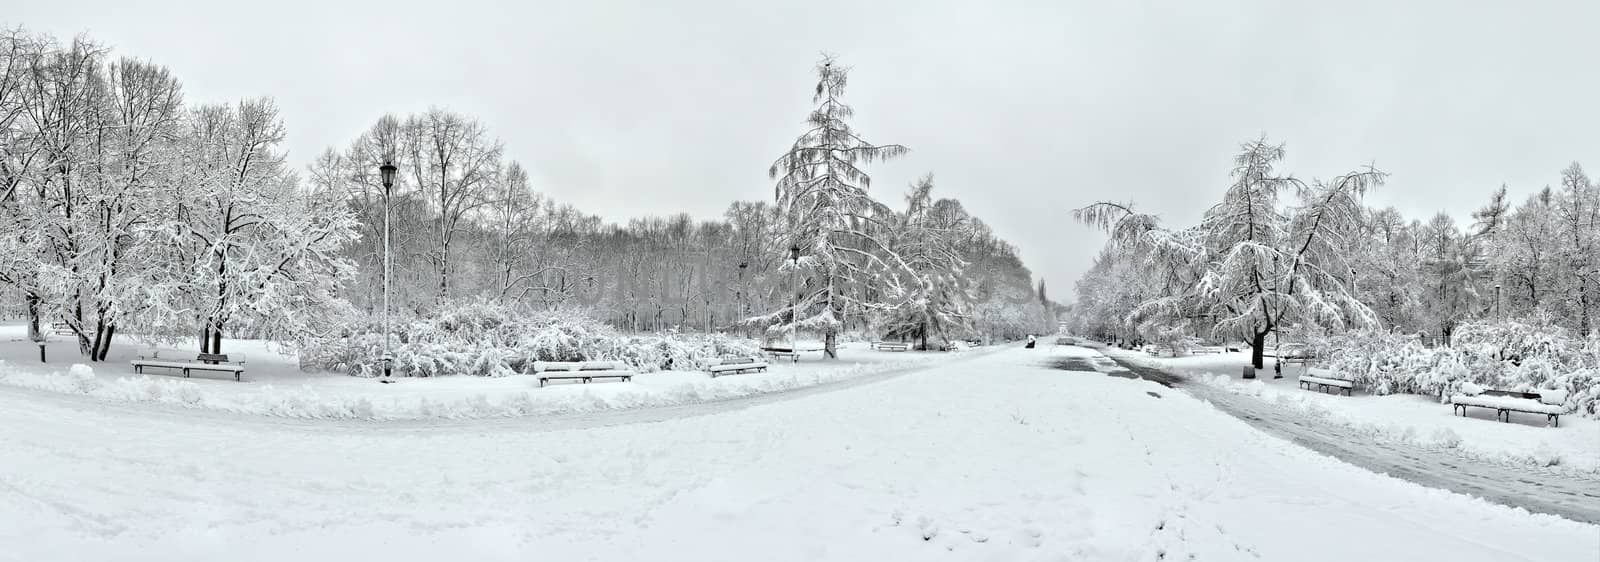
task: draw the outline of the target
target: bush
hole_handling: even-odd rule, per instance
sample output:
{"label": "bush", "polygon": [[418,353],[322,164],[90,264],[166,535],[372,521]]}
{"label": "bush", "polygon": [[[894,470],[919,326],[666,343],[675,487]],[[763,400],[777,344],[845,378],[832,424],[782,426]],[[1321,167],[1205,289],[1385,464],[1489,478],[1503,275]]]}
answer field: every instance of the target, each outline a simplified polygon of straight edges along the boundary
{"label": "bush", "polygon": [[1582,416],[1594,417],[1600,407],[1600,335],[1582,339],[1548,322],[1471,322],[1456,329],[1451,347],[1425,347],[1417,336],[1371,331],[1311,339],[1319,357],[1329,357],[1328,368],[1380,394],[1402,393],[1423,394],[1442,398],[1461,391],[1462,385],[1473,384],[1485,387],[1521,391],[1556,389],[1570,392],[1564,406]]}
{"label": "bush", "polygon": [[[437,317],[409,320],[395,325],[389,342],[395,374],[418,376],[462,375],[503,376],[531,371],[534,361],[567,361],[610,360],[622,362],[641,372],[703,369],[724,355],[758,356],[760,350],[754,341],[717,334],[665,334],[654,336],[625,336],[581,311],[519,312],[482,300],[444,308]],[[339,372],[359,376],[375,376],[382,373],[383,338],[369,321],[351,327],[338,336],[302,342],[300,352],[301,369]]]}

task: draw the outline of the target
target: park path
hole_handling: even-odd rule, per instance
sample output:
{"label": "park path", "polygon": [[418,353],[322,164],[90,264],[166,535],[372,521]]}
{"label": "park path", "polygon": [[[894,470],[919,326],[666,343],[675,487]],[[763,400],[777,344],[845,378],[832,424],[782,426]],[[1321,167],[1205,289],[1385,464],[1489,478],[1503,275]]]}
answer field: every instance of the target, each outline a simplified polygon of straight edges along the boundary
{"label": "park path", "polygon": [[1321,423],[1302,413],[1270,404],[1250,396],[1232,393],[1201,384],[1188,384],[1181,374],[1114,358],[1117,363],[1138,377],[1181,389],[1264,431],[1312,450],[1378,473],[1385,474],[1426,486],[1474,496],[1503,505],[1522,508],[1532,512],[1552,514],[1577,521],[1600,525],[1600,479],[1578,471],[1497,463],[1492,460],[1464,455],[1452,449],[1373,439],[1346,427]]}

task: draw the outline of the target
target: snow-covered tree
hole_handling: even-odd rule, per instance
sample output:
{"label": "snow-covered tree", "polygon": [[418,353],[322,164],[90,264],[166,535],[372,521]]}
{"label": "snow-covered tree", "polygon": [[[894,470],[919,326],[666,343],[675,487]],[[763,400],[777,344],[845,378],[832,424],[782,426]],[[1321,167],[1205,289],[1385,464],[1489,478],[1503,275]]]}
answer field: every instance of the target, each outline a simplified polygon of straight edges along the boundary
{"label": "snow-covered tree", "polygon": [[837,336],[845,316],[880,309],[880,304],[860,297],[860,285],[895,280],[884,273],[908,267],[881,242],[880,225],[894,213],[868,195],[870,179],[860,165],[905,154],[908,149],[899,145],[875,145],[865,140],[847,123],[854,110],[842,101],[848,78],[848,68],[836,65],[833,56],[825,56],[816,67],[818,80],[812,102],[819,104],[806,121],[811,128],[797,138],[792,147],[769,168],[769,176],[777,180],[775,190],[778,212],[784,222],[782,236],[805,255],[798,263],[809,279],[787,312],[769,328],[781,334],[795,329],[822,332],[827,357],[837,357]]}
{"label": "snow-covered tree", "polygon": [[1565,284],[1565,316],[1575,320],[1577,332],[1586,337],[1594,329],[1593,308],[1600,299],[1600,235],[1600,187],[1595,186],[1579,164],[1574,162],[1562,172],[1560,200],[1556,210],[1557,227],[1560,234],[1559,251],[1567,265]]}
{"label": "snow-covered tree", "polygon": [[931,195],[934,185],[931,173],[918,181],[906,196],[907,208],[891,225],[892,232],[886,237],[888,248],[907,266],[887,272],[900,280],[888,285],[901,291],[886,297],[895,305],[880,314],[881,331],[888,335],[921,339],[921,347],[927,349],[930,336],[940,338],[945,344],[972,331],[971,291],[965,272],[966,263],[956,246],[970,227],[969,217],[957,201],[946,199],[934,200]]}
{"label": "snow-covered tree", "polygon": [[[1234,180],[1220,203],[1207,211],[1198,226],[1180,231],[1165,230],[1153,216],[1135,213],[1130,206],[1103,201],[1074,211],[1078,221],[1107,230],[1119,247],[1145,252],[1157,270],[1173,280],[1184,281],[1177,290],[1145,301],[1132,311],[1133,320],[1154,330],[1181,324],[1209,325],[1212,337],[1242,337],[1254,345],[1252,363],[1260,369],[1267,335],[1279,327],[1301,322],[1340,326],[1374,324],[1376,320],[1370,309],[1356,298],[1349,244],[1360,231],[1362,215],[1361,196],[1382,182],[1383,174],[1370,168],[1340,175],[1327,182],[1305,182],[1276,171],[1285,149],[1261,139],[1243,144],[1231,175]],[[1288,206],[1280,199],[1291,189],[1300,203]]]}
{"label": "snow-covered tree", "polygon": [[456,113],[434,108],[423,114],[408,118],[403,127],[402,159],[398,165],[407,172],[421,199],[430,206],[436,220],[429,256],[436,266],[439,299],[450,298],[452,244],[468,225],[468,217],[494,200],[498,175],[501,171],[502,143],[490,138],[486,127],[476,120]]}
{"label": "snow-covered tree", "polygon": [[221,353],[224,332],[243,329],[250,335],[291,339],[317,327],[314,321],[341,307],[336,289],[355,267],[339,254],[356,236],[354,219],[344,206],[301,190],[296,175],[285,165],[282,146],[286,129],[271,99],[252,99],[233,104],[204,105],[190,110],[181,144],[182,165],[166,193],[168,204],[160,206],[160,226],[149,230],[150,250],[161,254],[161,270],[147,289],[143,327],[147,335],[172,339],[198,334],[200,352]]}

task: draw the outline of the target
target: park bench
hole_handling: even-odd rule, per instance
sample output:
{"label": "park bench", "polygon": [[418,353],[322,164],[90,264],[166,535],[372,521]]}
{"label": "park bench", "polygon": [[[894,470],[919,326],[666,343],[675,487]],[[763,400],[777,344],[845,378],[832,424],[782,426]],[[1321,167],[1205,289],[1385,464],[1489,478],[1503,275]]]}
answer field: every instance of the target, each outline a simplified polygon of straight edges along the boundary
{"label": "park bench", "polygon": [[767,370],[769,364],[754,357],[728,357],[720,360],[717,364],[709,366],[707,370],[713,379],[721,374],[738,374],[746,372],[762,372]]}
{"label": "park bench", "polygon": [[143,370],[148,367],[175,369],[180,370],[185,378],[189,378],[192,371],[232,373],[237,381],[242,381],[242,374],[245,369],[243,360],[230,361],[229,356],[224,354],[198,353],[193,361],[168,358],[159,358],[159,352],[152,352],[149,358],[142,356],[130,362],[136,374],[143,374]]}
{"label": "park bench", "polygon": [[1308,390],[1312,390],[1312,386],[1315,385],[1319,391],[1326,391],[1330,389],[1335,389],[1335,393],[1341,391],[1348,396],[1352,390],[1354,385],[1353,381],[1349,380],[1308,375],[1301,375],[1298,379],[1299,386],[1303,387]]}
{"label": "park bench", "polygon": [[609,361],[549,362],[537,361],[533,363],[533,373],[538,376],[539,386],[543,387],[551,380],[579,380],[586,385],[596,379],[619,379],[627,383],[636,374],[621,363]]}
{"label": "park bench", "polygon": [[1546,415],[1548,424],[1559,428],[1559,417],[1565,410],[1564,405],[1568,392],[1563,390],[1544,390],[1533,392],[1476,389],[1475,385],[1463,387],[1463,394],[1452,395],[1451,400],[1453,412],[1465,416],[1468,407],[1478,407],[1496,410],[1497,419],[1507,423],[1511,412],[1519,412]]}
{"label": "park bench", "polygon": [[793,362],[798,362],[799,358],[799,352],[791,348],[767,347],[762,347],[762,352],[768,355],[774,360],[787,357]]}
{"label": "park bench", "polygon": [[908,351],[912,348],[910,343],[896,342],[876,342],[875,349],[882,351],[895,351],[899,352]]}

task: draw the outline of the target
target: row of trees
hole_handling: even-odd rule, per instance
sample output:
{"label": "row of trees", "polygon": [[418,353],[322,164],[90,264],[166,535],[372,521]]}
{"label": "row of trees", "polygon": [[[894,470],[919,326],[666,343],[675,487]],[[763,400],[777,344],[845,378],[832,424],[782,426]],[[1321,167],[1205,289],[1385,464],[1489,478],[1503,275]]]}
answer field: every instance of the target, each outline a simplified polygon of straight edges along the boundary
{"label": "row of trees", "polygon": [[1562,172],[1560,188],[1547,187],[1513,207],[1502,186],[1464,228],[1443,212],[1426,221],[1406,219],[1394,208],[1376,209],[1362,204],[1361,196],[1384,181],[1384,173],[1367,167],[1322,182],[1305,182],[1276,170],[1284,149],[1263,139],[1243,145],[1222,202],[1207,211],[1198,225],[1179,230],[1164,228],[1154,217],[1136,212],[1130,205],[1102,202],[1077,210],[1079,220],[1107,230],[1111,238],[1091,268],[1077,283],[1078,299],[1071,316],[1072,330],[1114,338],[1151,340],[1194,335],[1216,339],[1240,338],[1255,343],[1255,364],[1259,367],[1265,336],[1291,327],[1333,329],[1368,327],[1423,334],[1446,344],[1457,325],[1472,319],[1500,316],[1541,317],[1585,335],[1592,333],[1600,289],[1596,252],[1600,250],[1600,191],[1576,163]]}
{"label": "row of trees", "polygon": [[180,81],[163,66],[131,58],[113,58],[108,49],[82,36],[67,43],[14,28],[0,35],[0,283],[24,301],[31,336],[41,340],[41,322],[65,321],[89,360],[103,360],[118,331],[169,339],[199,337],[201,350],[219,350],[222,333],[231,330],[286,337],[317,329],[318,320],[337,310],[339,288],[353,268],[341,252],[357,236],[355,219],[337,203],[303,191],[282,158],[283,124],[271,100],[259,99],[226,104],[185,105]]}
{"label": "row of trees", "polygon": [[[613,224],[548,199],[530,185],[529,174],[479,120],[439,108],[408,116],[384,116],[344,148],[317,155],[303,178],[285,162],[285,126],[270,98],[198,105],[185,103],[180,81],[159,64],[113,55],[86,37],[65,42],[17,29],[0,39],[0,294],[21,301],[36,339],[48,322],[65,321],[90,359],[103,360],[117,332],[168,340],[197,338],[201,352],[219,352],[224,335],[292,340],[361,324],[382,308],[385,211],[390,214],[391,306],[401,316],[429,316],[462,301],[487,301],[514,309],[579,307],[626,330],[767,330],[774,336],[796,329],[824,336],[831,353],[837,334],[849,330],[908,338],[1015,337],[1047,329],[1050,303],[1032,291],[1031,275],[1012,248],[954,200],[935,198],[931,175],[910,186],[903,208],[893,209],[867,195],[868,177],[856,165],[905,153],[904,147],[866,145],[845,123],[851,112],[841,101],[846,71],[827,60],[819,65],[818,109],[809,120],[813,126],[771,170],[778,183],[774,202],[735,202],[719,220],[696,220],[682,214]],[[383,187],[378,168],[387,161],[400,169],[392,190]]]}
{"label": "row of trees", "polygon": [[[845,72],[829,59],[820,64],[819,108],[809,130],[771,170],[778,181],[775,202],[733,202],[720,220],[696,220],[682,214],[611,224],[535,192],[522,165],[506,158],[501,144],[475,119],[438,108],[412,116],[385,116],[343,150],[327,149],[311,166],[311,180],[318,192],[339,195],[359,220],[364,235],[346,251],[359,266],[349,297],[361,309],[377,312],[382,281],[382,216],[386,202],[391,212],[392,298],[399,313],[422,315],[461,299],[488,299],[514,308],[580,306],[626,330],[767,330],[774,339],[795,330],[823,336],[831,351],[836,334],[848,329],[913,338],[970,336],[1016,337],[1048,327],[1047,306],[1030,291],[1031,275],[1012,248],[954,200],[933,198],[931,175],[911,186],[902,212],[867,196],[868,177],[855,164],[904,153],[904,147],[866,145],[844,122],[850,111],[841,101]],[[386,161],[401,169],[394,187],[386,192],[376,170]]]}

